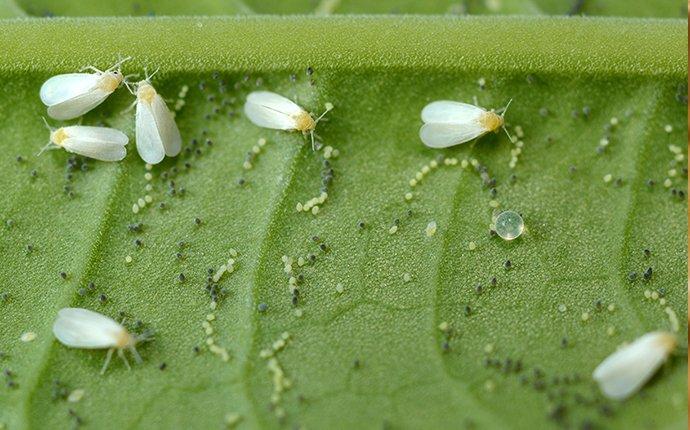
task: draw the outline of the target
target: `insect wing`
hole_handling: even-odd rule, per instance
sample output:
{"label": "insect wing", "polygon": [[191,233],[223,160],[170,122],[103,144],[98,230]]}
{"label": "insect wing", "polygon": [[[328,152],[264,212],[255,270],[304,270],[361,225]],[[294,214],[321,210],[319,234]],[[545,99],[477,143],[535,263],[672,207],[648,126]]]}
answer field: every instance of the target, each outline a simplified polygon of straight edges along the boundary
{"label": "insect wing", "polygon": [[58,316],[53,326],[53,333],[60,342],[67,346],[78,348],[92,349],[109,348],[115,346],[119,337],[120,337],[125,329],[119,324],[110,318],[101,314],[86,309],[76,308],[63,308],[58,312]]}

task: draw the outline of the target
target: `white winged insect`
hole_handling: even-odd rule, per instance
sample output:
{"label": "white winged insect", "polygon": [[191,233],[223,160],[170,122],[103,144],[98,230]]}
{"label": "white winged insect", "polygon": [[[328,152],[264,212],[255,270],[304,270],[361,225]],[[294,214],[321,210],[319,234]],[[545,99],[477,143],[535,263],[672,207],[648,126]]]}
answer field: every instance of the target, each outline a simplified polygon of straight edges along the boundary
{"label": "white winged insect", "polygon": [[151,84],[150,80],[155,73],[136,84],[136,144],[139,155],[146,163],[156,164],[162,161],[165,156],[173,157],[179,154],[181,147],[181,135],[173,117],[164,100]]}
{"label": "white winged insect", "polygon": [[63,148],[68,152],[77,154],[103,161],[121,161],[126,155],[126,146],[128,142],[128,137],[120,131],[113,128],[77,125],[73,126],[61,127],[54,130],[46,121],[46,125],[50,131],[50,141],[47,146],[42,149],[40,153],[52,146]]}
{"label": "white winged insect", "polygon": [[289,131],[301,131],[305,137],[308,133],[311,138],[312,147],[314,147],[314,131],[318,123],[333,107],[331,103],[326,103],[326,111],[315,119],[311,114],[295,103],[287,98],[275,93],[267,91],[256,91],[248,94],[244,108],[245,113],[252,123],[260,127],[274,129]]}
{"label": "white winged insect", "polygon": [[677,342],[675,335],[662,331],[656,331],[644,335],[627,345],[621,348],[606,358],[593,372],[593,379],[597,381],[603,393],[611,399],[622,400],[630,396],[639,390],[654,374],[667,359],[670,353],[675,349]]}
{"label": "white winged insect", "polygon": [[421,139],[426,146],[433,148],[444,148],[467,142],[480,137],[489,132],[496,131],[501,127],[510,136],[504,126],[504,117],[510,102],[498,113],[492,110],[487,110],[477,106],[460,102],[445,101],[435,101],[426,105],[421,112],[421,118],[424,123],[421,128],[419,134]]}
{"label": "white winged insect", "polygon": [[124,79],[120,69],[120,65],[131,58],[128,57],[119,61],[107,70],[102,71],[90,65],[82,70],[91,70],[96,73],[72,73],[53,76],[44,82],[39,93],[42,101],[48,108],[47,112],[50,117],[59,120],[67,120],[79,117],[93,109],[101,103],[120,86]]}
{"label": "white winged insect", "polygon": [[58,316],[53,325],[53,333],[60,342],[68,347],[86,349],[108,349],[106,359],[100,373],[104,374],[111,360],[113,352],[117,350],[119,357],[125,362],[127,369],[131,368],[124,354],[125,348],[131,352],[137,362],[141,364],[142,360],[135,347],[137,343],[149,339],[149,335],[144,334],[140,336],[130,334],[121,324],[106,316],[96,312],[81,308],[63,308],[58,312]]}

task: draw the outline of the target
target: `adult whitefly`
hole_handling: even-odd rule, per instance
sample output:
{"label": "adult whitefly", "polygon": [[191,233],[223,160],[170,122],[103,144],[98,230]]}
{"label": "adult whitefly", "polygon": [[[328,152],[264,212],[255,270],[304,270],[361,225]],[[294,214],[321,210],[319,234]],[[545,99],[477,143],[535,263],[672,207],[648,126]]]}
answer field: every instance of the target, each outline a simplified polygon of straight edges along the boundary
{"label": "adult whitefly", "polygon": [[136,125],[135,129],[137,150],[141,158],[149,164],[156,164],[162,161],[165,156],[173,157],[179,154],[181,147],[181,136],[173,116],[162,97],[157,92],[150,82],[150,76],[139,82],[136,87]]}
{"label": "adult whitefly", "polygon": [[617,400],[626,399],[638,391],[656,372],[667,359],[671,352],[675,349],[677,342],[676,336],[668,332],[660,331],[654,331],[646,334],[608,356],[594,371],[592,376],[606,397]]}
{"label": "adult whitefly", "polygon": [[120,86],[124,78],[119,68],[122,63],[131,59],[128,57],[121,60],[105,71],[99,70],[92,66],[87,67],[96,73],[76,73],[62,74],[51,77],[42,84],[39,93],[42,102],[48,107],[47,112],[51,118],[59,120],[69,120],[85,114],[99,105]]}
{"label": "adult whitefly", "polygon": [[300,131],[305,135],[309,134],[314,144],[314,131],[318,123],[326,113],[333,109],[333,105],[326,103],[326,111],[316,119],[308,112],[294,102],[287,98],[278,94],[267,91],[256,91],[248,94],[244,108],[245,114],[251,122],[260,127],[288,131]]}
{"label": "adult whitefly", "polygon": [[71,126],[54,129],[46,124],[50,131],[50,141],[48,145],[45,149],[51,146],[59,147],[64,149],[68,152],[103,161],[121,161],[126,155],[126,146],[128,142],[128,137],[120,131],[115,129],[106,127],[84,126]]}
{"label": "adult whitefly", "polygon": [[420,138],[425,145],[432,148],[444,148],[471,141],[488,133],[504,127],[504,115],[510,103],[498,113],[473,105],[460,102],[443,100],[430,103],[424,107],[421,113],[423,124],[419,132]]}
{"label": "adult whitefly", "polygon": [[108,317],[96,312],[81,308],[63,308],[58,312],[58,316],[53,325],[53,332],[56,338],[63,344],[69,347],[84,349],[108,349],[106,360],[101,371],[101,375],[105,372],[112,357],[112,353],[116,350],[129,369],[129,364],[124,355],[125,348],[131,352],[138,363],[142,361],[135,347],[140,338],[131,334],[120,324]]}

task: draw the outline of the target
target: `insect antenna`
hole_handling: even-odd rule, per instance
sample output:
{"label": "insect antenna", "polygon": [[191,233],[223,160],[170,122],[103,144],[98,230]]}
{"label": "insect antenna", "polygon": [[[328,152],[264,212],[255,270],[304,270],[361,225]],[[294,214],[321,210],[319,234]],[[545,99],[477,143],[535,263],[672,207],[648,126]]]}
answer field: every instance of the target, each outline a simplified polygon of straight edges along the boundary
{"label": "insect antenna", "polygon": [[[513,99],[511,98],[504,108],[501,109],[501,117],[504,117]],[[510,141],[514,143],[515,141],[508,131],[504,124],[503,126],[502,124],[502,128],[507,135],[509,137]]]}
{"label": "insect antenna", "polygon": [[511,98],[504,108],[501,109],[501,114],[503,117],[506,113],[513,99]]}
{"label": "insect antenna", "polygon": [[118,61],[112,66],[105,71],[108,72],[112,71],[116,69],[117,69],[119,73],[120,69],[120,66],[124,63],[132,59],[132,58],[133,57],[129,56],[122,58],[119,53],[118,56]]}
{"label": "insect antenna", "polygon": [[[53,143],[49,141],[39,152],[36,156],[40,156],[42,153],[50,148],[52,144]],[[41,117],[47,129],[52,133],[54,130],[49,124],[45,118],[46,117]]]}
{"label": "insect antenna", "polygon": [[158,68],[150,75],[149,76],[146,68],[144,68],[145,78],[146,81],[150,82],[153,77],[154,76],[159,72],[160,68]]}
{"label": "insect antenna", "polygon": [[334,107],[331,103],[326,103],[325,107],[326,109],[315,121],[316,125],[322,119],[323,119],[326,114],[331,111]]}

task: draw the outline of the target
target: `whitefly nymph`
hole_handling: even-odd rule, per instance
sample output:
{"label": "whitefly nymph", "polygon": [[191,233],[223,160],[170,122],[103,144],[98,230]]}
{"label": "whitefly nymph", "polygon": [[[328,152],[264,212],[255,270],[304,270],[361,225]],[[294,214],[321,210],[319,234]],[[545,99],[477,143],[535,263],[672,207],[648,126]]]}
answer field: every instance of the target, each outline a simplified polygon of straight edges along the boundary
{"label": "whitefly nymph", "polygon": [[508,133],[505,129],[504,116],[511,102],[497,112],[466,103],[443,100],[430,103],[424,107],[421,113],[423,124],[419,133],[421,139],[426,146],[433,148],[444,148],[464,143],[480,137],[490,132],[496,132],[501,128]]}
{"label": "whitefly nymph", "polygon": [[328,112],[333,109],[333,105],[326,102],[326,111],[317,118],[315,118],[308,112],[294,102],[287,98],[275,93],[267,91],[256,91],[248,94],[244,108],[245,113],[251,122],[260,127],[288,131],[299,131],[305,135],[310,135],[312,144],[314,147],[314,132],[318,123],[324,116]]}
{"label": "whitefly nymph", "polygon": [[69,120],[83,115],[99,105],[123,83],[124,78],[120,70],[120,65],[131,58],[128,57],[119,61],[107,70],[102,71],[92,66],[88,66],[84,70],[91,70],[95,73],[73,73],[56,75],[45,81],[41,87],[39,94],[42,101],[48,108],[47,112],[51,118],[59,120]]}
{"label": "whitefly nymph", "polygon": [[111,360],[113,352],[117,350],[119,357],[125,362],[127,369],[131,368],[124,354],[124,350],[130,350],[137,363],[143,362],[135,347],[138,342],[146,340],[148,336],[139,336],[131,334],[120,324],[108,317],[96,312],[81,308],[63,308],[58,312],[58,316],[53,326],[53,333],[60,342],[68,347],[86,349],[108,349],[106,359],[100,373],[104,374]]}
{"label": "whitefly nymph", "polygon": [[624,400],[638,391],[656,372],[675,348],[677,344],[676,336],[671,333],[662,331],[654,331],[646,334],[608,356],[593,372],[593,377],[606,397],[617,400]]}

